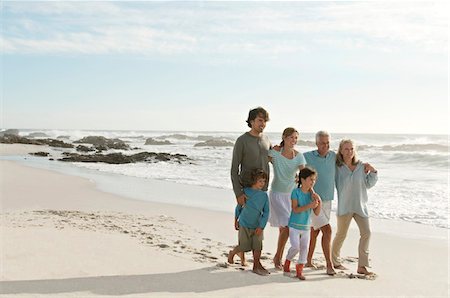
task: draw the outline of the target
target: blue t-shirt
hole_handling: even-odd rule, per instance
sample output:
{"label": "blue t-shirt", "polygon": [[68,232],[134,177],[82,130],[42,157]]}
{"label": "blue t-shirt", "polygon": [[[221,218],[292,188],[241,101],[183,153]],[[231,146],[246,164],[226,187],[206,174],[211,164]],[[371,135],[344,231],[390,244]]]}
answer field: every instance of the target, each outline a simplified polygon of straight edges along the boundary
{"label": "blue t-shirt", "polygon": [[[307,210],[302,212],[296,213],[292,210],[291,213],[288,226],[295,229],[302,230],[310,230],[310,216],[312,209]],[[304,206],[310,204],[312,200],[310,192],[305,193],[299,188],[297,188],[292,191],[291,200],[297,200],[297,206]]]}
{"label": "blue t-shirt", "polygon": [[293,159],[289,159],[283,156],[281,151],[279,152],[275,150],[271,149],[269,152],[269,156],[272,157],[272,161],[274,172],[274,177],[272,181],[271,188],[272,191],[283,193],[290,193],[295,187],[295,175],[298,170],[300,165],[305,165],[306,163],[305,159],[302,153],[298,152],[298,153]]}
{"label": "blue t-shirt", "polygon": [[244,206],[237,205],[235,209],[235,217],[239,219],[239,225],[251,229],[255,229],[259,227],[264,229],[267,223],[269,214],[269,201],[267,193],[261,190],[253,189],[248,187],[244,188],[244,192],[247,197],[246,202]]}
{"label": "blue t-shirt", "polygon": [[318,174],[317,180],[314,186],[315,192],[319,194],[323,202],[324,201],[329,201],[334,199],[335,178],[336,160],[336,153],[330,150],[325,157],[320,156],[318,150],[315,150],[304,153],[305,160],[308,166],[316,170]]}

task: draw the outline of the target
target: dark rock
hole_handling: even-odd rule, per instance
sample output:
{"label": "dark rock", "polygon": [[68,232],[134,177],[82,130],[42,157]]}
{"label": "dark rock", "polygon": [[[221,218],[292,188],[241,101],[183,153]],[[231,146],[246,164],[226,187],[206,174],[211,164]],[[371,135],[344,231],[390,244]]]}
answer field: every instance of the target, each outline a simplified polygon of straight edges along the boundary
{"label": "dark rock", "polygon": [[1,136],[0,137],[0,143],[11,144],[17,143],[22,144],[27,144],[40,145],[44,145],[36,140],[32,140],[24,137],[17,136],[19,135],[8,134],[5,134]]}
{"label": "dark rock", "polygon": [[60,140],[50,139],[37,139],[36,141],[43,143],[41,144],[46,144],[52,147],[65,148],[72,148],[74,147],[72,144],[66,143]]}
{"label": "dark rock", "polygon": [[64,143],[63,141],[51,139],[33,139],[33,140],[25,137],[21,137],[16,135],[12,135],[6,134],[8,135],[1,136],[0,139],[0,143],[12,144],[17,143],[22,144],[43,145],[48,145],[52,147],[69,148],[73,148],[73,144]]}
{"label": "dark rock", "polygon": [[8,129],[4,131],[2,131],[0,132],[0,136],[9,135],[14,135],[18,136],[19,134],[19,130],[15,129]]}
{"label": "dark rock", "polygon": [[166,140],[162,141],[156,140],[152,138],[148,138],[145,143],[145,145],[171,145],[172,143],[170,141]]}
{"label": "dark rock", "polygon": [[38,151],[40,152],[28,153],[31,155],[38,156],[47,157],[49,154],[49,152],[48,152]]}
{"label": "dark rock", "polygon": [[90,152],[95,151],[95,149],[91,147],[89,147],[82,145],[78,145],[76,148],[77,151],[84,152]]}
{"label": "dark rock", "polygon": [[208,146],[209,147],[230,147],[234,146],[234,143],[231,142],[224,139],[210,139],[203,142],[195,144],[194,147]]}
{"label": "dark rock", "polygon": [[[109,139],[102,136],[89,136],[74,142],[75,143],[85,143],[94,145],[94,147],[98,150],[118,149],[123,150],[128,150],[131,148],[125,142],[119,139]],[[97,148],[100,146],[102,149]],[[102,148],[107,148],[105,149]]]}
{"label": "dark rock", "polygon": [[190,160],[186,155],[178,154],[161,153],[149,152],[143,152],[131,155],[124,155],[121,153],[113,153],[104,155],[99,153],[82,155],[77,153],[64,152],[62,156],[66,156],[57,160],[61,161],[72,162],[101,162],[111,164],[123,164],[139,162],[148,162],[152,163],[160,161],[171,161],[179,163],[185,162],[189,162]]}
{"label": "dark rock", "polygon": [[56,139],[70,139],[70,136],[66,135],[61,135],[56,137],[58,138]]}
{"label": "dark rock", "polygon": [[33,132],[35,133],[31,133],[26,136],[26,137],[31,138],[45,138],[50,137],[46,134],[41,132]]}
{"label": "dark rock", "polygon": [[297,145],[301,146],[305,146],[314,147],[316,146],[315,142],[306,140],[299,140],[297,144]]}
{"label": "dark rock", "polygon": [[94,145],[95,149],[99,152],[105,151],[109,149],[107,146],[103,145]]}

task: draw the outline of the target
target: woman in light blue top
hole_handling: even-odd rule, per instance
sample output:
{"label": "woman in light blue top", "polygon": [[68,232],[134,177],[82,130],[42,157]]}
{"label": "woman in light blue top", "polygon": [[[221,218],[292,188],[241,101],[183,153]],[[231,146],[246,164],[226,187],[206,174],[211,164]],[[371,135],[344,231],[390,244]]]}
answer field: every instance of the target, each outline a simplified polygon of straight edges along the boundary
{"label": "woman in light blue top", "polygon": [[346,237],[349,226],[352,219],[356,220],[360,233],[358,266],[357,273],[366,275],[373,274],[366,269],[369,265],[369,243],[371,231],[370,230],[367,206],[368,197],[367,190],[376,184],[378,178],[377,171],[372,165],[358,161],[356,154],[356,149],[352,140],[342,140],[339,146],[339,150],[336,156],[336,173],[335,180],[338,197],[337,220],[337,232],[332,245],[332,258],[333,264],[336,269],[347,269],[339,262],[340,250]]}
{"label": "woman in light blue top", "polygon": [[295,150],[294,147],[297,143],[299,134],[298,131],[291,127],[287,127],[283,132],[281,145],[280,143],[279,151],[275,150],[269,150],[269,160],[273,163],[274,176],[269,194],[270,207],[269,222],[271,226],[279,228],[279,235],[276,253],[273,260],[276,269],[281,270],[282,268],[281,262],[285,246],[289,236],[289,231],[288,224],[291,211],[291,193],[295,186],[295,175],[298,170],[303,168],[306,163],[302,153]]}

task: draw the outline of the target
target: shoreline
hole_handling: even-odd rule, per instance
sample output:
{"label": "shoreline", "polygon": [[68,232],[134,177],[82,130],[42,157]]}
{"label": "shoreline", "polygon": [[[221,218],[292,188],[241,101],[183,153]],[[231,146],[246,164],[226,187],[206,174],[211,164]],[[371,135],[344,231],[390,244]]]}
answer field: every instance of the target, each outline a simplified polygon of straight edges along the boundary
{"label": "shoreline", "polygon": [[[198,208],[206,211],[223,212],[227,214],[232,214],[235,206],[233,201],[234,195],[232,189],[224,189],[201,185],[187,184],[155,179],[122,175],[118,173],[103,172],[86,168],[81,168],[59,163],[49,163],[41,157],[28,156],[29,152],[41,151],[41,146],[22,144],[0,144],[0,156],[21,157],[25,159],[15,160],[3,159],[25,166],[79,178],[87,179],[94,183],[97,190],[132,200],[173,205],[177,206]],[[443,239],[447,239],[450,228],[428,225],[423,223],[392,218],[382,218],[370,217],[371,222],[376,220],[377,224],[371,227],[373,231],[391,233],[401,236],[416,237],[427,237]],[[196,196],[187,199],[179,198],[178,194],[196,188]],[[331,218],[332,224],[336,226],[334,207]],[[163,192],[168,195],[162,199],[154,194]],[[210,197],[215,199],[209,204],[207,203]],[[40,159],[48,164],[39,163]],[[337,199],[335,199],[333,205],[337,204]],[[30,159],[37,160],[30,163]],[[382,228],[377,229],[378,225]],[[397,228],[400,224],[401,228]]]}
{"label": "shoreline", "polygon": [[[271,257],[276,249],[277,229],[266,226],[262,263],[273,273],[267,277],[261,277],[238,265],[222,266],[226,261],[226,252],[237,242],[237,234],[234,230],[232,213],[130,199],[101,191],[89,180],[2,160],[0,164],[1,173],[2,241],[0,295],[23,297],[44,295],[90,297],[110,295],[152,296],[189,296],[207,295],[236,296],[245,293],[262,296],[359,296],[422,296],[447,297],[449,288],[448,275],[448,232],[444,229],[409,223],[372,219],[371,262],[373,271],[378,275],[375,280],[349,279],[345,273],[354,273],[356,266],[354,259],[357,254],[357,228],[352,225],[342,251],[348,271],[336,277],[327,277],[323,270],[306,270],[307,281],[301,282],[272,270]],[[199,194],[199,188],[188,186],[183,195],[189,199]],[[317,263],[324,264],[319,245],[314,253]],[[160,196],[165,194],[164,189],[155,189],[152,195]],[[223,199],[232,199],[232,194]]]}

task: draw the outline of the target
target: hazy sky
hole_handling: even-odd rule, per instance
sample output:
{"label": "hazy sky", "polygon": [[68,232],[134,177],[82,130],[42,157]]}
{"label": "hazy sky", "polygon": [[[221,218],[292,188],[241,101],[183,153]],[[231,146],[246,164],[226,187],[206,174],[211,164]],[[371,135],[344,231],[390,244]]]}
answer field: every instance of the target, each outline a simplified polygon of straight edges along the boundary
{"label": "hazy sky", "polygon": [[0,127],[6,128],[174,130],[227,131],[247,131],[245,122],[249,109],[261,105],[269,111],[271,118],[267,131],[278,131],[292,125],[302,132],[313,132],[322,128],[334,132],[391,133],[449,133],[448,69],[449,5],[445,2],[236,2],[19,2],[1,1],[2,90]]}

